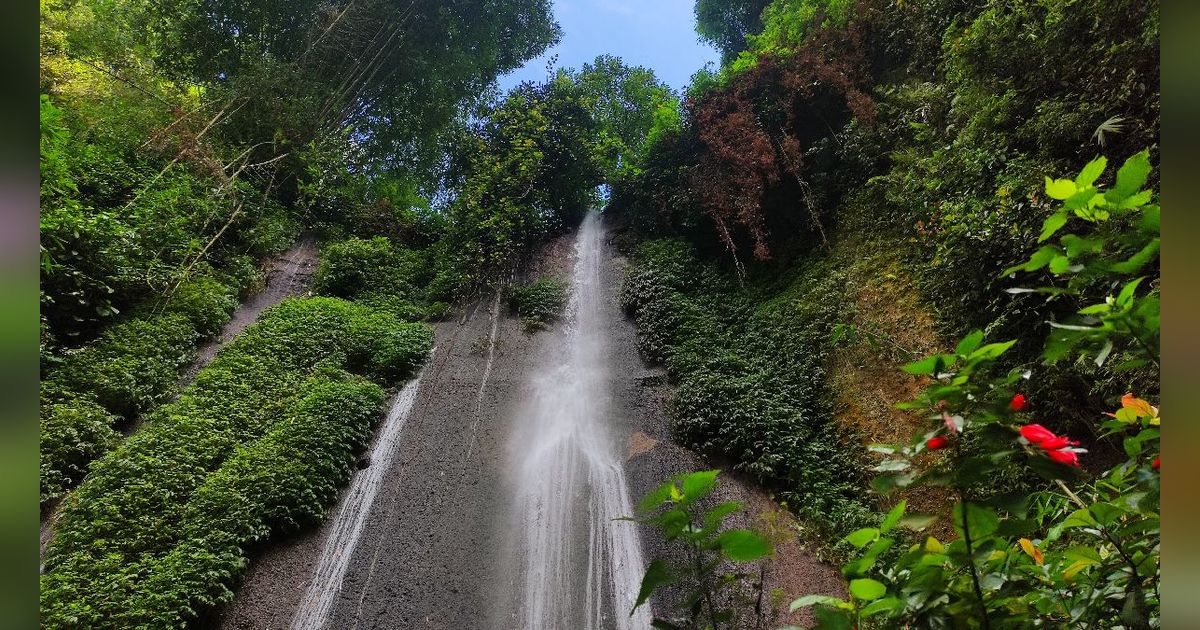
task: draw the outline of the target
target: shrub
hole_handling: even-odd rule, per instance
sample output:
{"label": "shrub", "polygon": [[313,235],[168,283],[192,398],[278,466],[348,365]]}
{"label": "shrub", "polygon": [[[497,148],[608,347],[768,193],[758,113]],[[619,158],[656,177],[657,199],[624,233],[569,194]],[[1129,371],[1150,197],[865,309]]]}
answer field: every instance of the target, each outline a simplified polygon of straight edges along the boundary
{"label": "shrub", "polygon": [[181,314],[169,313],[157,317],[133,319],[113,326],[94,343],[66,356],[61,366],[48,377],[64,389],[77,393],[93,395],[96,401],[110,412],[129,421],[146,410],[168,399],[173,395],[180,369],[192,359],[195,341],[200,337],[191,321]]}
{"label": "shrub", "polygon": [[44,504],[61,497],[66,490],[81,480],[86,472],[89,464],[115,446],[120,441],[120,434],[113,428],[119,419],[90,398],[76,398],[45,403],[40,411],[40,502]]}
{"label": "shrub", "polygon": [[237,297],[238,289],[209,276],[198,276],[185,281],[165,300],[160,309],[169,313],[177,313],[186,317],[202,337],[209,337],[216,334],[227,321],[239,304]]}
{"label": "shrub", "polygon": [[371,288],[375,288],[387,281],[386,272],[392,268],[395,253],[389,240],[384,237],[376,237],[369,239],[353,237],[346,240],[328,244],[323,250],[315,281],[316,290],[321,293],[338,297],[351,297]]}
{"label": "shrub", "polygon": [[[353,451],[365,445],[385,399],[381,386],[410,373],[428,353],[432,335],[425,325],[403,323],[388,314],[333,298],[285,299],[221,351],[178,400],[155,411],[152,422],[94,465],[88,479],[67,498],[46,558],[42,582],[42,624],[48,628],[182,626],[232,595],[230,588],[247,562],[246,550],[255,542],[318,520],[352,470]],[[360,370],[379,380],[376,384],[346,370]]]}
{"label": "shrub", "polygon": [[510,289],[509,301],[510,307],[519,314],[521,321],[526,332],[531,332],[545,328],[559,318],[567,300],[568,294],[568,284],[559,278],[543,277],[531,283],[515,286]]}
{"label": "shrub", "polygon": [[640,246],[621,289],[621,305],[635,317],[639,332],[639,349],[648,360],[663,362],[677,387],[671,409],[672,426],[682,442],[707,453],[728,457],[741,469],[778,492],[798,513],[811,518],[830,533],[843,533],[868,521],[873,511],[859,499],[864,489],[854,436],[847,435],[835,425],[824,367],[830,333],[838,312],[837,274],[817,256],[800,265],[804,272],[775,285],[760,282],[741,291],[714,269],[700,262],[689,247],[678,241],[651,241]]}

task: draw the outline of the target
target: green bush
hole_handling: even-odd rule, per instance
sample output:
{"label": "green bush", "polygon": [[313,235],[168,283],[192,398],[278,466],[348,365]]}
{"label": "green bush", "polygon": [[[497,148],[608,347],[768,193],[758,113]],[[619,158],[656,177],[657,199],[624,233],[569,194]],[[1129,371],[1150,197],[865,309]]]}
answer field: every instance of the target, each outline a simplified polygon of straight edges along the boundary
{"label": "green bush", "polygon": [[113,326],[94,343],[65,356],[62,365],[51,373],[48,378],[63,388],[78,394],[89,394],[110,412],[129,420],[172,397],[179,377],[179,370],[192,360],[199,333],[188,318],[178,313],[168,313],[156,317],[133,319]]}
{"label": "green bush", "polygon": [[239,304],[237,287],[225,284],[214,278],[207,276],[198,276],[185,281],[166,299],[160,310],[170,313],[177,313],[186,317],[202,337],[214,336],[228,320]]}
{"label": "green bush", "polygon": [[54,401],[43,405],[40,414],[40,502],[44,504],[60,498],[66,490],[82,479],[90,463],[110,450],[119,442],[121,435],[113,428],[119,419],[89,397]]}
{"label": "green bush", "polygon": [[671,406],[672,426],[681,441],[703,452],[730,458],[737,469],[745,471],[775,490],[799,513],[810,518],[831,533],[843,533],[870,521],[874,512],[860,499],[865,489],[861,463],[856,452],[858,440],[835,425],[825,371],[831,329],[838,317],[837,273],[819,257],[807,259],[803,272],[773,283],[752,283],[743,290],[697,259],[689,247],[678,241],[651,241],[640,246],[620,291],[622,307],[635,318],[639,332],[639,349],[648,360],[664,363],[677,390]]}
{"label": "green bush", "polygon": [[323,250],[315,281],[316,290],[321,293],[341,297],[352,297],[364,291],[378,288],[390,280],[387,276],[394,266],[395,252],[391,243],[385,236],[366,239],[352,237],[343,241],[330,243]]}
{"label": "green bush", "polygon": [[[93,465],[88,479],[65,500],[54,538],[45,557],[46,571],[42,578],[42,622],[45,627],[177,627],[194,621],[201,613],[232,597],[230,589],[247,563],[247,549],[258,541],[318,520],[352,470],[353,452],[366,444],[385,401],[382,387],[410,374],[428,353],[433,336],[426,325],[401,323],[393,316],[335,298],[286,299],[222,350],[176,401],[157,410],[147,426]],[[379,379],[372,383],[351,370]]]}
{"label": "green bush", "polygon": [[524,329],[528,332],[533,332],[547,327],[559,318],[568,298],[568,284],[559,278],[543,277],[529,283],[511,287],[509,291],[509,305],[520,317]]}

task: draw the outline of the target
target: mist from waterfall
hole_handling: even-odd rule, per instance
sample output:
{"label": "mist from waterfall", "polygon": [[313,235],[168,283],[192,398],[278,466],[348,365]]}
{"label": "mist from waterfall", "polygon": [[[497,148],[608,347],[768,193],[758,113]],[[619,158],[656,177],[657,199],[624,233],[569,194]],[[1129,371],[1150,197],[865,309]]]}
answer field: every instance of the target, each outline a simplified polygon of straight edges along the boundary
{"label": "mist from waterfall", "polygon": [[575,260],[564,324],[551,341],[554,345],[533,372],[529,397],[517,413],[510,452],[514,477],[516,526],[515,567],[520,568],[514,582],[517,617],[513,621],[521,628],[641,629],[650,627],[651,617],[647,606],[630,615],[645,567],[635,523],[615,519],[633,514],[624,469],[622,442],[612,432],[609,400],[611,395],[606,338],[602,328],[604,303],[601,283],[605,233],[594,211],[584,218],[575,242]]}

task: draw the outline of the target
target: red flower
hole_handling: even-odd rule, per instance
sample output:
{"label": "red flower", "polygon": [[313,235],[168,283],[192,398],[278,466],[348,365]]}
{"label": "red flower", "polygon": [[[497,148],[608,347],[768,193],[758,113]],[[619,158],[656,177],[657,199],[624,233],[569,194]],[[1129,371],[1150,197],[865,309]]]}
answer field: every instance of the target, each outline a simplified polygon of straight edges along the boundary
{"label": "red flower", "polygon": [[1047,439],[1038,444],[1042,449],[1049,451],[1059,450],[1071,446],[1075,446],[1079,445],[1079,442],[1070,440],[1066,437],[1060,436],[1054,436],[1053,438]]}
{"label": "red flower", "polygon": [[1067,447],[1076,446],[1080,443],[1063,436],[1058,436],[1041,425],[1031,424],[1020,427],[1020,434],[1028,441],[1044,450],[1051,459],[1060,463],[1078,467],[1079,465],[1077,452]]}
{"label": "red flower", "polygon": [[1058,436],[1041,425],[1037,424],[1029,424],[1021,427],[1020,432],[1023,437],[1031,443],[1036,445],[1040,445],[1044,442],[1056,439]]}
{"label": "red flower", "polygon": [[926,444],[927,449],[932,450],[939,450],[945,448],[950,444],[950,440],[946,437],[942,436],[936,436],[929,439]]}
{"label": "red flower", "polygon": [[1053,460],[1060,463],[1077,467],[1079,467],[1078,454],[1070,450],[1053,450],[1047,451],[1047,455]]}
{"label": "red flower", "polygon": [[1160,457],[1156,457],[1152,463],[1152,469],[1157,470],[1159,470],[1160,466]]}
{"label": "red flower", "polygon": [[1010,409],[1017,412],[1024,411],[1028,405],[1025,396],[1021,393],[1017,393],[1011,398],[1009,405]]}

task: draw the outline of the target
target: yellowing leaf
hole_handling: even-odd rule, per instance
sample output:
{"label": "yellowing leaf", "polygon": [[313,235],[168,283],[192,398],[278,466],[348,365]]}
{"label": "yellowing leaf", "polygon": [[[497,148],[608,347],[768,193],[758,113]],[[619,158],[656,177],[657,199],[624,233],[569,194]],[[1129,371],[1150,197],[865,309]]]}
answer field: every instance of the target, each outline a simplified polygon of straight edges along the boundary
{"label": "yellowing leaf", "polygon": [[1122,407],[1126,409],[1131,409],[1140,417],[1157,417],[1159,411],[1146,401],[1136,397],[1131,393],[1127,393],[1121,398]]}
{"label": "yellowing leaf", "polygon": [[1071,579],[1081,571],[1096,562],[1088,559],[1080,559],[1077,560],[1066,568],[1063,573],[1064,578]]}
{"label": "yellowing leaf", "polygon": [[1044,564],[1044,557],[1041,551],[1033,544],[1031,540],[1024,538],[1019,539],[1019,543],[1024,552],[1032,558],[1033,558],[1036,564],[1040,565]]}
{"label": "yellowing leaf", "polygon": [[931,536],[927,538],[924,547],[925,551],[935,553],[945,553],[945,547],[934,537]]}

